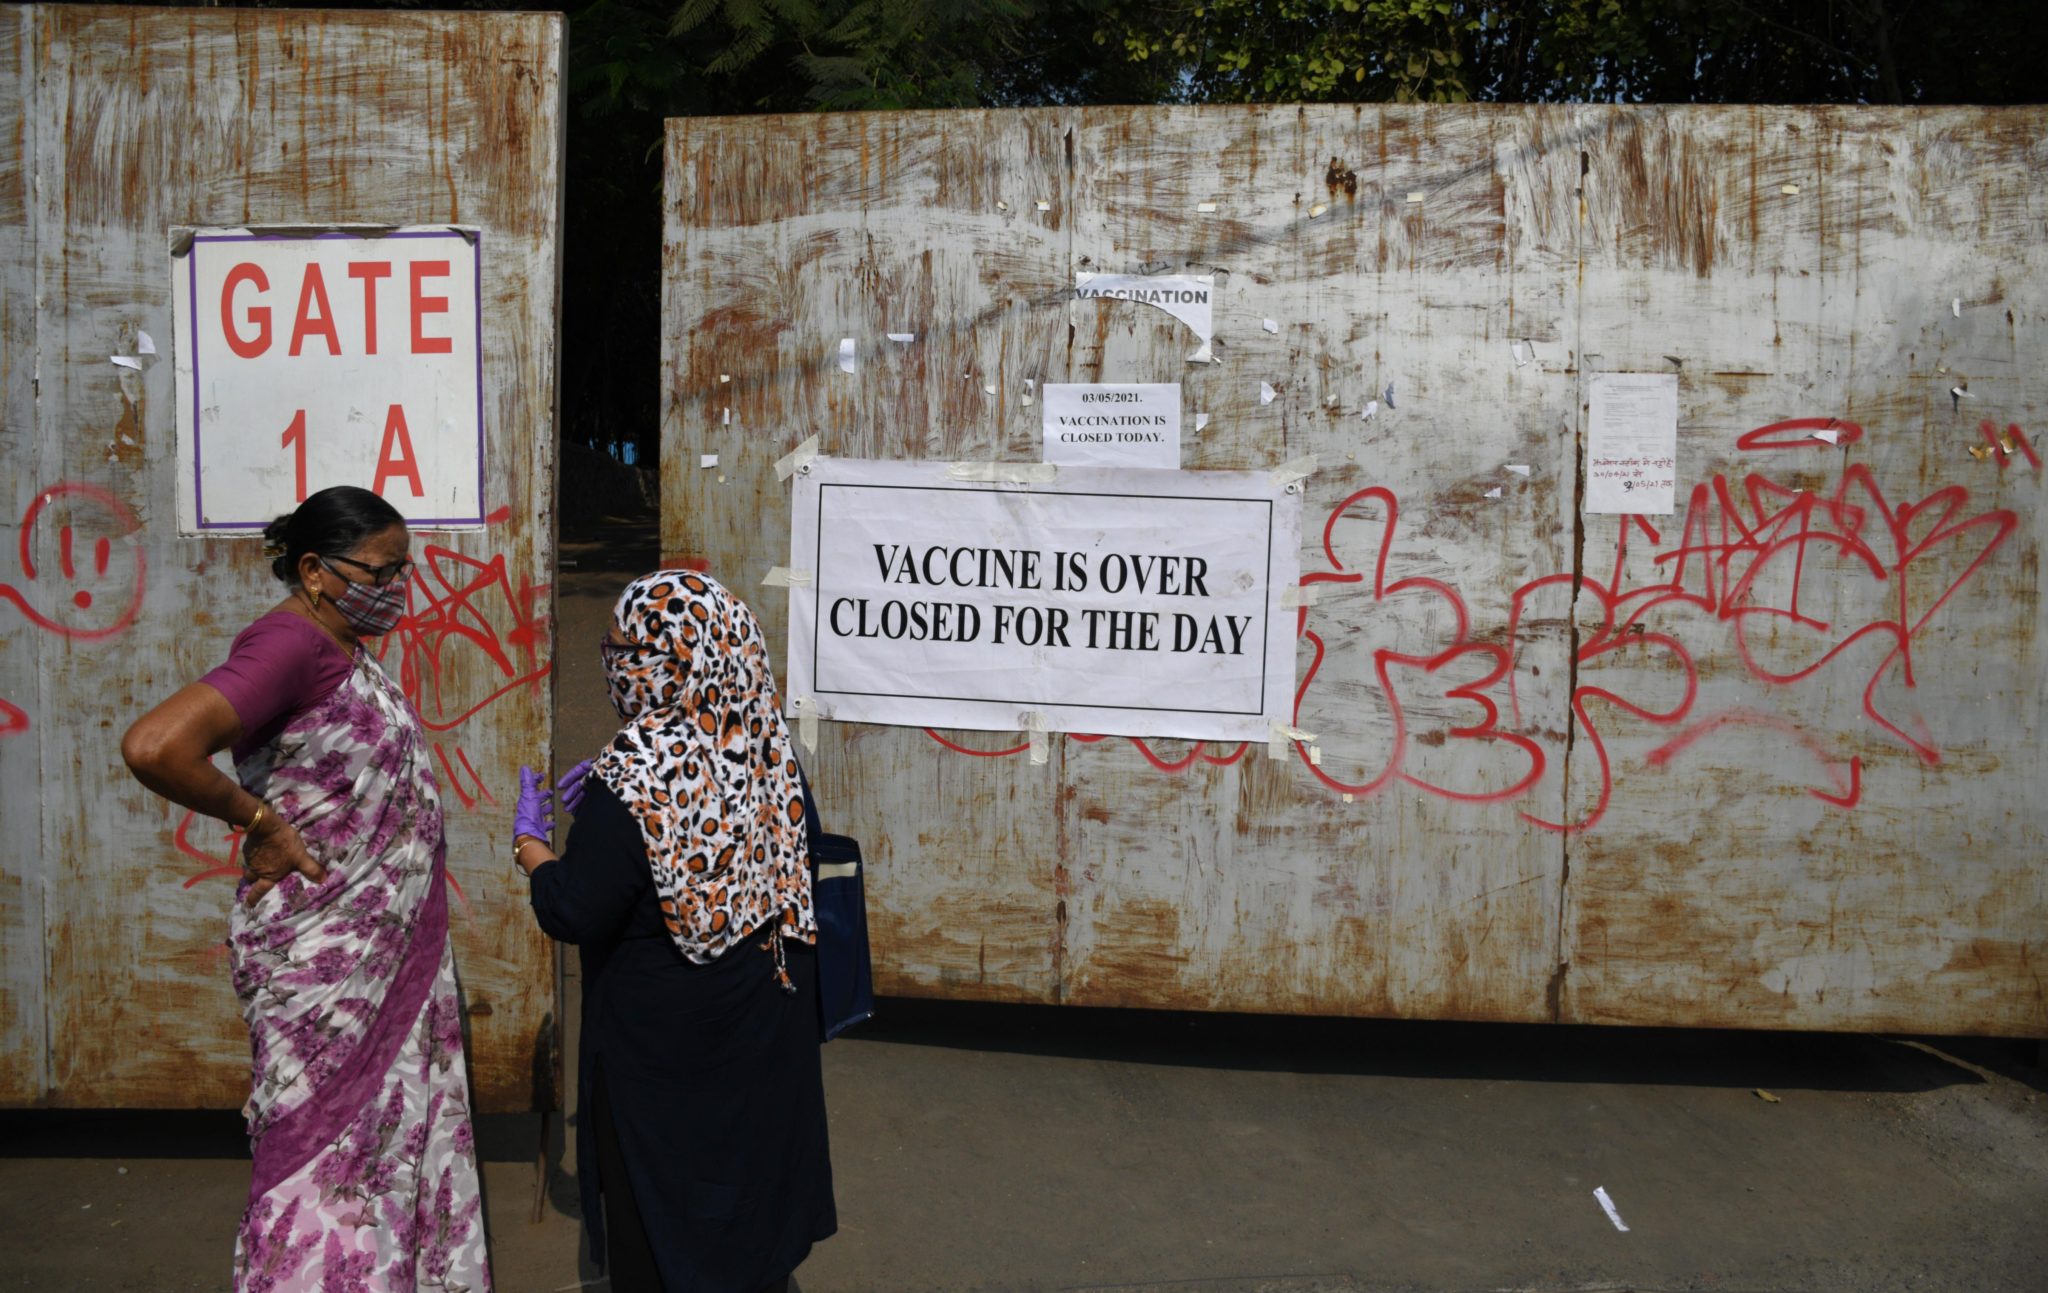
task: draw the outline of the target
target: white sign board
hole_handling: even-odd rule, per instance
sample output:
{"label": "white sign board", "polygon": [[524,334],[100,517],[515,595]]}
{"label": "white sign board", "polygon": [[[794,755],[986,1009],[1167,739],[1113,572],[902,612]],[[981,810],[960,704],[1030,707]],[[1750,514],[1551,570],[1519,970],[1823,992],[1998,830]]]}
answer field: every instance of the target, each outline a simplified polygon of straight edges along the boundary
{"label": "white sign board", "polygon": [[480,527],[484,520],[479,232],[444,225],[418,228],[271,232],[245,229],[179,230],[172,255],[182,531],[193,534],[255,530],[327,485],[352,484],[377,490],[417,527]]}
{"label": "white sign board", "polygon": [[1593,513],[1670,514],[1674,509],[1677,414],[1677,378],[1675,374],[1599,373],[1590,378],[1587,432],[1587,484],[1584,511]]}
{"label": "white sign board", "polygon": [[1043,461],[1059,464],[1177,469],[1180,465],[1181,389],[1178,383],[1144,384],[1052,384],[1043,387]]}
{"label": "white sign board", "polygon": [[1299,578],[1300,496],[1274,484],[1269,473],[1062,468],[1050,484],[970,483],[955,479],[946,464],[820,458],[796,479],[791,564],[811,577],[792,581],[788,703],[836,720],[967,729],[1073,731],[1114,735],[1264,742],[1292,715],[1296,612],[1283,606],[1283,592]]}

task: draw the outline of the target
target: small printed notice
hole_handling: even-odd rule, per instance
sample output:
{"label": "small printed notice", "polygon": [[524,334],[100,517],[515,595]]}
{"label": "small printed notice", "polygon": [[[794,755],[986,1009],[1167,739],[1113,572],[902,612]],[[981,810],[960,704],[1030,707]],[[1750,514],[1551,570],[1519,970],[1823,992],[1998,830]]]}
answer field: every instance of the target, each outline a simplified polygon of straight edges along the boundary
{"label": "small printed notice", "polygon": [[1591,377],[1587,431],[1587,513],[1671,514],[1674,510],[1677,415],[1677,378],[1675,374],[1603,373]]}
{"label": "small printed notice", "polygon": [[1044,387],[1043,461],[1068,465],[1178,469],[1180,465],[1181,387],[1176,383],[1151,384],[1049,384]]}
{"label": "small printed notice", "polygon": [[1213,337],[1213,278],[1209,276],[1104,274],[1105,273],[1076,272],[1075,296],[1079,300],[1117,300],[1149,305],[1165,311],[1186,324],[1205,344]]}
{"label": "small printed notice", "polygon": [[382,494],[414,527],[439,529],[479,528],[484,524],[485,390],[483,369],[481,236],[474,228],[440,226],[293,229],[209,228],[179,231],[171,252],[180,532],[252,534],[323,487],[346,483]]}
{"label": "small printed notice", "polygon": [[1170,471],[1061,466],[1054,481],[963,482],[947,464],[819,458],[794,482],[791,561],[810,575],[790,585],[789,703],[794,711],[837,721],[1002,731],[1066,732],[1265,743],[1293,714],[1297,611],[1286,594],[1298,581],[1301,499],[1267,471]]}

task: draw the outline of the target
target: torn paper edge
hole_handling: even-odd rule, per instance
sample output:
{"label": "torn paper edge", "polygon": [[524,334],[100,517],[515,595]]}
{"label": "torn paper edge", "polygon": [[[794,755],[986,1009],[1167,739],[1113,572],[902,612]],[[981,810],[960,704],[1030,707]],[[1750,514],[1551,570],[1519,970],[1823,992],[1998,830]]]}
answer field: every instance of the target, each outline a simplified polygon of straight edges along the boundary
{"label": "torn paper edge", "polygon": [[1516,368],[1526,366],[1532,358],[1532,350],[1527,342],[1518,341],[1511,344],[1511,351]]}
{"label": "torn paper edge", "polygon": [[1311,745],[1318,739],[1315,734],[1278,722],[1271,723],[1268,747],[1268,756],[1271,760],[1280,761],[1285,759],[1289,745],[1297,741]]}
{"label": "torn paper edge", "polygon": [[110,355],[110,362],[117,366],[133,370],[140,371],[142,366],[138,358],[124,355]]}
{"label": "torn paper edge", "polygon": [[1374,419],[1379,407],[1379,401],[1371,400],[1365,404],[1360,413],[1361,420],[1368,421]]}
{"label": "torn paper edge", "polygon": [[1511,473],[1517,474],[1524,477],[1530,477],[1532,469],[1528,464],[1507,464],[1504,469]]}
{"label": "torn paper edge", "polygon": [[1051,483],[1057,479],[1058,465],[1050,463],[1022,463],[990,461],[986,462],[955,462],[948,465],[947,474],[950,479],[967,482],[1028,484]]}
{"label": "torn paper edge", "polygon": [[1285,487],[1301,481],[1314,474],[1318,469],[1318,460],[1315,454],[1308,454],[1282,463],[1269,473],[1270,483],[1276,487]]}
{"label": "torn paper edge", "polygon": [[1194,415],[1194,430],[1198,432],[1204,430],[1209,423],[1210,419],[1210,415],[1204,412],[1196,412]]}
{"label": "torn paper edge", "polygon": [[763,587],[791,587],[811,584],[813,580],[813,572],[782,566],[772,566],[760,582]]}
{"label": "torn paper edge", "polygon": [[1839,444],[1840,432],[1837,428],[1823,428],[1811,431],[1811,438],[1825,442],[1831,445]]}
{"label": "torn paper edge", "polygon": [[855,339],[851,337],[844,337],[838,344],[838,365],[843,374],[854,374],[857,369],[857,351]]}
{"label": "torn paper edge", "polygon": [[1187,356],[1186,363],[1214,364],[1219,362],[1213,354],[1213,341],[1205,340],[1198,348]]}
{"label": "torn paper edge", "polygon": [[139,355],[156,355],[158,351],[152,338],[147,332],[137,331],[137,349]]}
{"label": "torn paper edge", "polygon": [[1270,318],[1266,318],[1262,320],[1262,327],[1265,332],[1272,334],[1277,334],[1279,330],[1278,322],[1274,319]]}
{"label": "torn paper edge", "polygon": [[1625,1233],[1629,1231],[1629,1227],[1624,1223],[1615,1205],[1603,1187],[1596,1187],[1593,1193],[1600,1206],[1617,1230]]}
{"label": "torn paper edge", "polygon": [[1318,603],[1318,587],[1314,585],[1288,585],[1281,590],[1280,605],[1283,609],[1297,609],[1311,607]]}
{"label": "torn paper edge", "polygon": [[789,453],[776,462],[774,469],[777,481],[786,481],[794,474],[819,456],[819,436],[815,434],[805,440]]}
{"label": "torn paper edge", "polygon": [[1500,499],[1504,495],[1501,487],[1497,486],[1485,492],[1484,497],[1490,499]]}
{"label": "torn paper edge", "polygon": [[1266,405],[1272,403],[1276,397],[1276,391],[1269,383],[1261,381],[1260,386],[1260,405]]}

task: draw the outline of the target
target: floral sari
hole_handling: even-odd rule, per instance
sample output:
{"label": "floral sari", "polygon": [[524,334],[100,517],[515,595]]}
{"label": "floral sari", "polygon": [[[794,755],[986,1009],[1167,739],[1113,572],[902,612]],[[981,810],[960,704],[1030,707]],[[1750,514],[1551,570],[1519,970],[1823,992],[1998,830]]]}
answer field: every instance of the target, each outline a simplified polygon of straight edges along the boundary
{"label": "floral sari", "polygon": [[236,1293],[378,1293],[394,1290],[482,1293],[490,1288],[457,991],[448,939],[443,812],[418,719],[397,686],[368,654],[358,651],[350,677],[236,765],[241,783],[294,825],[328,876],[318,887],[290,874],[250,909],[237,897],[230,923],[231,971],[252,1041],[252,1091],[244,1110],[253,1143],[253,1182],[234,1252]]}

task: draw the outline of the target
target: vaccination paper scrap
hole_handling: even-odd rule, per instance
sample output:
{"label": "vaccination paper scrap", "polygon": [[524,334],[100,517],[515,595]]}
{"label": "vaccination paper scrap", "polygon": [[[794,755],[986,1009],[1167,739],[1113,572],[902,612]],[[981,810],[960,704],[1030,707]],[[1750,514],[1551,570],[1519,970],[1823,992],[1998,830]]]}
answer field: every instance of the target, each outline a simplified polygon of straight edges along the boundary
{"label": "vaccination paper scrap", "polygon": [[1061,464],[1173,469],[1180,467],[1181,387],[1176,383],[1114,384],[1047,384],[1044,389],[1043,426],[1043,461]]}
{"label": "vaccination paper scrap", "polygon": [[1213,337],[1213,276],[1108,274],[1077,271],[1075,277],[1075,296],[1077,300],[1121,300],[1150,305],[1165,311],[1186,324],[1206,343]]}
{"label": "vaccination paper scrap", "polygon": [[1677,415],[1677,375],[1657,373],[1601,373],[1591,377],[1587,423],[1587,486],[1585,512],[1593,513],[1669,514],[1674,510]]}
{"label": "vaccination paper scrap", "polygon": [[1047,731],[1224,741],[1266,741],[1275,723],[1292,721],[1297,614],[1283,594],[1298,582],[1302,497],[1263,472],[1060,467],[1052,480],[962,481],[943,463],[818,458],[796,482],[792,503],[790,562],[813,570],[813,582],[789,590],[788,695],[814,697],[830,720],[1008,732],[1021,730],[1024,714],[1043,714]]}

